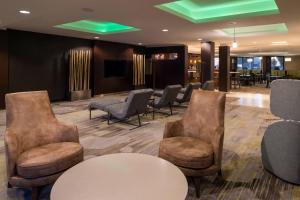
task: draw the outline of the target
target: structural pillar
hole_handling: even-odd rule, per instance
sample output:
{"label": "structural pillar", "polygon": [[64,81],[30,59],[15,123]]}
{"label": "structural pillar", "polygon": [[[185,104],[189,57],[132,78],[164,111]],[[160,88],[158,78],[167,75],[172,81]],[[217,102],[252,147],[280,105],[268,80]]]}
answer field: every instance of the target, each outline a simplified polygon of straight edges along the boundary
{"label": "structural pillar", "polygon": [[213,42],[202,42],[201,45],[201,81],[203,85],[206,81],[213,80],[214,65],[215,51],[215,43]]}
{"label": "structural pillar", "polygon": [[229,91],[230,89],[230,65],[231,67],[230,58],[230,47],[228,46],[220,46],[219,49],[219,90],[225,92]]}

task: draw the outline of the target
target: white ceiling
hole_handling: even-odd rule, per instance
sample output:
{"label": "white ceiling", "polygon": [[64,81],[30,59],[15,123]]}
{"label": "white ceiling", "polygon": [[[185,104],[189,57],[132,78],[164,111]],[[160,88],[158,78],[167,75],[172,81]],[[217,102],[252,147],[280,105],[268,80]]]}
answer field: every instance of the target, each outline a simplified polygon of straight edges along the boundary
{"label": "white ceiling", "polygon": [[[66,0],[0,0],[0,27],[14,29],[70,36],[93,39],[92,38],[97,35],[93,34],[59,29],[52,27],[63,23],[85,19],[96,19],[115,22],[136,27],[142,29],[140,31],[99,36],[101,40],[120,42],[134,44],[142,43],[145,45],[165,45],[182,44],[189,45],[189,52],[200,52],[200,42],[196,39],[201,38],[208,40],[215,41],[217,46],[224,43],[230,45],[232,38],[227,37],[215,31],[216,29],[229,28],[233,28],[232,21],[237,22],[236,27],[282,23],[286,23],[289,30],[288,33],[274,34],[237,38],[239,45],[237,49],[232,50],[232,54],[243,54],[248,55],[252,53],[267,54],[300,54],[300,0],[276,0],[277,4],[280,10],[280,14],[276,15],[246,18],[227,21],[213,22],[201,24],[195,24],[171,14],[155,8],[154,5],[172,1],[173,0]],[[275,41],[287,41],[288,45],[271,45]],[[18,12],[20,10],[31,10],[31,15],[23,15]],[[82,8],[92,8],[93,12],[82,11]],[[161,32],[165,28],[170,30],[167,32]]]}

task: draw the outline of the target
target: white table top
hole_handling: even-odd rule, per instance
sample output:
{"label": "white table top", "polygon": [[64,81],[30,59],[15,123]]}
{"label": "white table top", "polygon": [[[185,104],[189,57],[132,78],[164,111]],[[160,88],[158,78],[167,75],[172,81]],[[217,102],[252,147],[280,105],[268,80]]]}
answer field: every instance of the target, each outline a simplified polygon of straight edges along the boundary
{"label": "white table top", "polygon": [[169,162],[157,157],[143,154],[125,153],[120,153],[118,154],[112,154],[98,157],[87,160],[75,166],[68,170],[61,176],[59,178],[54,185],[51,192],[51,200],[184,200],[187,194],[188,188],[187,180],[182,172],[174,165]]}

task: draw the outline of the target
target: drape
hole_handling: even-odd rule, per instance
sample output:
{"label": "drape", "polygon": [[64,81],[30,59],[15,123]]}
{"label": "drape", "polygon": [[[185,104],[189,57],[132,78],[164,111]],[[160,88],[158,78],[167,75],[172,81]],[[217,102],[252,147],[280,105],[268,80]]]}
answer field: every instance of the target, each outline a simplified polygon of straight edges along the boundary
{"label": "drape", "polygon": [[145,55],[141,54],[133,54],[133,84],[134,86],[138,86],[145,85]]}
{"label": "drape", "polygon": [[92,54],[90,49],[84,50],[78,50],[74,49],[69,51],[69,92],[73,91],[86,90],[90,89],[90,74],[91,62]]}

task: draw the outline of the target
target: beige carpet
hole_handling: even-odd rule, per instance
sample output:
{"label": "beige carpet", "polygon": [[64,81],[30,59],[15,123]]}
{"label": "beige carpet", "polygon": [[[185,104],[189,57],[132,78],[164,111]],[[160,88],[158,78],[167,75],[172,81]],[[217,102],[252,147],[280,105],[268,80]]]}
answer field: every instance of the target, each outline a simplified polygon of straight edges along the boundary
{"label": "beige carpet", "polygon": [[[265,130],[268,125],[277,119],[269,113],[268,105],[269,103],[269,90],[262,88],[243,88],[240,90],[235,90],[227,95],[225,130],[225,136],[223,158],[223,167],[224,181],[215,181],[215,177],[208,177],[202,178],[201,195],[201,200],[226,199],[262,199],[271,200],[282,199],[286,200],[293,199],[300,199],[300,188],[284,182],[264,171],[261,164],[260,143]],[[103,97],[99,96],[91,100],[85,101],[53,103],[53,109],[58,119],[65,122],[77,124],[80,132],[80,140],[85,150],[85,159],[112,153],[125,152],[134,152],[157,155],[158,149],[158,144],[162,137],[165,122],[177,119],[184,113],[185,108],[175,108],[175,116],[167,117],[157,114],[155,120],[152,120],[150,115],[142,117],[144,122],[149,122],[149,124],[143,127],[131,131],[132,126],[118,123],[108,126],[101,118],[105,113],[98,111],[93,112],[93,119],[89,121],[89,114],[87,110],[88,103]],[[17,199],[30,199],[30,191],[22,189],[6,189],[6,174],[3,141],[3,135],[0,138],[0,200]],[[0,130],[1,136],[5,128],[5,111],[0,111]],[[49,199],[50,186],[44,188],[41,194],[41,199]],[[196,199],[193,186],[190,184],[187,199],[189,200]],[[124,98],[127,94],[117,94],[113,97]],[[136,123],[135,118],[131,122]]]}

